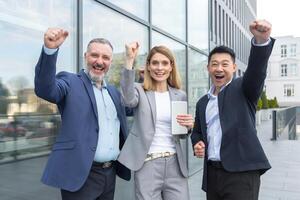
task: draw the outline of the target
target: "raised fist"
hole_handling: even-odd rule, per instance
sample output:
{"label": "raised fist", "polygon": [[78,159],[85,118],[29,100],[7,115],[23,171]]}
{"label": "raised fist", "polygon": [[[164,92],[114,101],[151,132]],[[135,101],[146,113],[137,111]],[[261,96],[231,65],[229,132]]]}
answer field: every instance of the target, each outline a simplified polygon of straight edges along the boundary
{"label": "raised fist", "polygon": [[137,56],[139,48],[139,43],[137,42],[133,42],[129,44],[125,44],[126,52],[126,68],[131,69],[132,69],[133,65],[132,67],[134,61]]}
{"label": "raised fist", "polygon": [[45,47],[52,49],[58,48],[65,40],[68,35],[68,32],[62,29],[58,28],[48,28],[44,35],[44,43]]}
{"label": "raised fist", "polygon": [[250,31],[253,35],[256,43],[261,44],[267,42],[270,37],[272,26],[268,21],[264,20],[256,20],[252,22],[249,27]]}

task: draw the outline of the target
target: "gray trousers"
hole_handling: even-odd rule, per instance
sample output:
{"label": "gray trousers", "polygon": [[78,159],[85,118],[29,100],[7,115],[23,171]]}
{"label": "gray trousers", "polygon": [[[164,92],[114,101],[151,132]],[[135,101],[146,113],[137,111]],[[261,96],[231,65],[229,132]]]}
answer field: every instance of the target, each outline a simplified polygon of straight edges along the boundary
{"label": "gray trousers", "polygon": [[178,161],[176,155],[164,158],[160,158],[145,162],[142,168],[134,173],[135,187],[135,192],[136,200],[189,200],[189,196],[188,183],[187,178],[183,177],[183,176],[180,170]]}

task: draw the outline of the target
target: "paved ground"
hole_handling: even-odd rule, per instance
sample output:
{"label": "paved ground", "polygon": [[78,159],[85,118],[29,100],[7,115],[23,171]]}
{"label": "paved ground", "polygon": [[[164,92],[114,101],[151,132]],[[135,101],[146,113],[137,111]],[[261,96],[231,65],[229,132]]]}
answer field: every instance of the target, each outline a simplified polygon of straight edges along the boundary
{"label": "paved ground", "polygon": [[[262,180],[260,196],[260,200],[300,200],[300,140],[296,141],[289,141],[285,140],[271,141],[271,120],[261,124],[258,128],[258,134],[263,146],[272,166],[272,169],[262,176]],[[40,176],[48,157],[40,157],[38,158],[30,159],[14,163],[0,165],[0,200],[60,200],[60,196],[58,190],[45,186],[39,182]],[[191,200],[205,200],[205,195],[201,190],[201,181],[202,171],[197,171],[201,165],[201,160],[192,160],[189,164],[192,169],[193,175],[189,178],[190,192]],[[133,200],[133,191],[132,182],[126,182],[118,179],[115,200]]]}
{"label": "paved ground", "polygon": [[262,144],[272,166],[272,169],[262,176],[262,180],[260,196],[260,200],[300,200],[300,140],[290,140],[282,139],[286,136],[283,136],[276,141],[270,141],[269,134],[272,129],[271,119],[269,122],[265,122],[258,127],[258,134]]}

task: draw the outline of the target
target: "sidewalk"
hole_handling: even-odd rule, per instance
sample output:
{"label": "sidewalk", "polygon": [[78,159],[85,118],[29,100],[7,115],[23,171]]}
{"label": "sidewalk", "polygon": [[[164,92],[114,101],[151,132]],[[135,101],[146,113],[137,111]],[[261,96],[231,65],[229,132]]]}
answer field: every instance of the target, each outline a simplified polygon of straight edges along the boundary
{"label": "sidewalk", "polygon": [[280,140],[280,138],[276,141],[271,141],[272,124],[272,120],[270,120],[262,123],[258,128],[258,135],[269,160],[272,166],[272,168],[263,175],[261,181],[260,200],[300,200],[300,140]]}

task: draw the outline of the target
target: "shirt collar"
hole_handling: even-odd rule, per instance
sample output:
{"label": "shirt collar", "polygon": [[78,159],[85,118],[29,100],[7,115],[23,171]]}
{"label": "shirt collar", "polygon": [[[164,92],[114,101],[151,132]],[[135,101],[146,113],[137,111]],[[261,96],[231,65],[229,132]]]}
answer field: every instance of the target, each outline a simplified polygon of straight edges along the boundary
{"label": "shirt collar", "polygon": [[[92,85],[96,86],[96,82],[92,80],[90,76],[86,70],[84,69],[85,74],[86,74],[90,81],[91,81]],[[107,84],[105,80],[103,79],[102,83],[101,88],[107,89]]]}
{"label": "shirt collar", "polygon": [[[213,98],[217,97],[216,96],[215,94],[214,96],[215,87],[216,86],[212,85],[207,94],[208,98],[208,99]],[[232,78],[227,84],[221,87],[220,92],[228,85],[232,82]]]}

